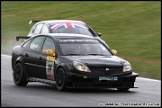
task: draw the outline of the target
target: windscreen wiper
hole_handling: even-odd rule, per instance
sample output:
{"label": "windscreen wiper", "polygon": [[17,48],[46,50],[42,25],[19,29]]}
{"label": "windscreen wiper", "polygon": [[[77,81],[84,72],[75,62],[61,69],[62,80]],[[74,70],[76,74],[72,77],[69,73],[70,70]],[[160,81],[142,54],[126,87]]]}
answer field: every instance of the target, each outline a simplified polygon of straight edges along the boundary
{"label": "windscreen wiper", "polygon": [[77,56],[80,55],[79,56],[84,54],[66,54],[65,56],[71,56],[75,55]]}
{"label": "windscreen wiper", "polygon": [[105,56],[107,55],[99,54],[86,54],[88,55],[99,56],[97,55],[101,56]]}

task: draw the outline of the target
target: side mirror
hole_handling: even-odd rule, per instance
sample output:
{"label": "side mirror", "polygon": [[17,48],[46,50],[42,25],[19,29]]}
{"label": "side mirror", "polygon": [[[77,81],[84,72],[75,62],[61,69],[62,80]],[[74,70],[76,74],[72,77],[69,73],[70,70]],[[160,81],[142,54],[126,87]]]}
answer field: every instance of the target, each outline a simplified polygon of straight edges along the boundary
{"label": "side mirror", "polygon": [[56,53],[51,49],[46,49],[48,50],[44,50],[43,53],[50,56],[55,57],[56,55]]}
{"label": "side mirror", "polygon": [[115,56],[117,54],[117,50],[113,49],[111,51]]}
{"label": "side mirror", "polygon": [[102,35],[102,33],[98,32],[97,33],[97,34],[100,38]]}

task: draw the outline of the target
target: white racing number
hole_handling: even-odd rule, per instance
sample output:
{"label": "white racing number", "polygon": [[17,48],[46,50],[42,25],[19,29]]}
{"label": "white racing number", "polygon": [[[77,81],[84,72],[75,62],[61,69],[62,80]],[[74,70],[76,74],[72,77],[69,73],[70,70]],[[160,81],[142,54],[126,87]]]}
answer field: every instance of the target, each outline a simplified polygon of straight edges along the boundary
{"label": "white racing number", "polygon": [[47,79],[52,80],[54,80],[54,62],[55,58],[53,57],[47,56],[46,65],[46,71]]}

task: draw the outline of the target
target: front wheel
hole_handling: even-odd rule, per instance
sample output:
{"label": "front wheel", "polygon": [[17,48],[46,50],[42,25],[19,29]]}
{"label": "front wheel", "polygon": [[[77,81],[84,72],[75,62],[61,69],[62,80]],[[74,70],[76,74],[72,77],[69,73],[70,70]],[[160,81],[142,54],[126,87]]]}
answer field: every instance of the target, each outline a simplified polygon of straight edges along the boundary
{"label": "front wheel", "polygon": [[120,91],[127,91],[131,88],[117,88],[119,92]]}
{"label": "front wheel", "polygon": [[25,72],[23,67],[21,63],[17,63],[14,70],[13,75],[13,77],[15,85],[20,86],[26,86],[28,83],[27,78],[27,74]]}
{"label": "front wheel", "polygon": [[64,69],[63,68],[59,68],[56,73],[56,86],[57,90],[62,91],[66,89],[65,84],[66,81]]}

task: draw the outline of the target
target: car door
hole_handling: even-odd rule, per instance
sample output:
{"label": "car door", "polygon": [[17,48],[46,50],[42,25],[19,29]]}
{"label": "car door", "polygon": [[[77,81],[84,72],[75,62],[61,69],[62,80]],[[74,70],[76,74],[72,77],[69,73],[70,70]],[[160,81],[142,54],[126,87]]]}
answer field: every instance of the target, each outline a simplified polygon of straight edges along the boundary
{"label": "car door", "polygon": [[41,76],[41,78],[50,80],[54,80],[54,66],[55,68],[54,63],[55,57],[52,57],[52,60],[48,60],[48,57],[50,57],[46,55],[42,52],[47,49],[52,49],[55,53],[55,45],[53,39],[51,37],[47,37],[44,42],[42,46],[41,52],[42,53],[37,56],[39,56],[38,65],[38,71],[40,72]]}
{"label": "car door", "polygon": [[38,36],[34,38],[31,42],[29,46],[29,50],[24,51],[25,61],[26,68],[28,73],[30,77],[38,77],[40,76],[38,71],[37,64],[39,58],[38,57],[38,56],[40,52],[41,46],[45,38],[44,36]]}

